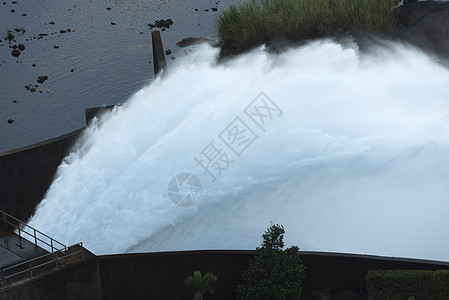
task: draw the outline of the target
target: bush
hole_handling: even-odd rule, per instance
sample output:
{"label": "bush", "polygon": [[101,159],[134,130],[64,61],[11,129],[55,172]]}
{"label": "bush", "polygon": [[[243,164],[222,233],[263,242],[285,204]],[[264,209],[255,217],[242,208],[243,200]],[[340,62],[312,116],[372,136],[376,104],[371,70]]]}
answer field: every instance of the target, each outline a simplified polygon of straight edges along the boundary
{"label": "bush", "polygon": [[218,32],[222,48],[233,53],[237,53],[248,50],[258,45],[282,39],[297,41],[347,33],[353,30],[365,30],[384,33],[392,30],[397,20],[396,11],[397,0],[250,0],[239,4],[231,4],[229,8],[220,14],[217,24]]}
{"label": "bush", "polygon": [[203,276],[200,271],[194,271],[193,276],[189,276],[185,279],[184,284],[187,287],[192,287],[195,289],[194,300],[198,299],[202,299],[203,295],[207,292],[214,296],[215,291],[213,286],[217,283],[217,276],[212,273],[207,273]]}
{"label": "bush", "polygon": [[369,271],[366,278],[369,299],[375,300],[378,299],[402,300],[406,299],[425,300],[431,299],[436,300],[449,299],[449,270],[439,270],[435,271],[421,270],[378,270],[374,271]]}
{"label": "bush", "polygon": [[283,250],[284,245],[283,240],[284,228],[279,225],[272,225],[263,235],[263,240],[262,247],[256,249],[256,255],[250,263],[248,269],[243,272],[243,276],[244,284],[238,287],[238,299],[267,299],[276,300],[299,299],[302,290],[301,285],[304,275],[304,268],[300,260],[299,253],[299,249],[296,245]]}

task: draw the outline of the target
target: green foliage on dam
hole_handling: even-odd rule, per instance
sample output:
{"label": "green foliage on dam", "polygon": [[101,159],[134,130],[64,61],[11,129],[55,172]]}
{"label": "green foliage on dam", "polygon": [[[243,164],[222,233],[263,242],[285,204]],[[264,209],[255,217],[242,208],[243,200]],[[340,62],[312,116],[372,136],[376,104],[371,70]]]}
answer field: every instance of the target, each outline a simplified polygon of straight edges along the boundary
{"label": "green foliage on dam", "polygon": [[250,49],[262,44],[284,40],[299,41],[348,33],[354,30],[364,30],[385,33],[392,30],[397,20],[396,0],[252,0],[238,4],[231,4],[228,9],[222,12],[217,23],[217,27],[222,48],[232,53],[239,53]]}

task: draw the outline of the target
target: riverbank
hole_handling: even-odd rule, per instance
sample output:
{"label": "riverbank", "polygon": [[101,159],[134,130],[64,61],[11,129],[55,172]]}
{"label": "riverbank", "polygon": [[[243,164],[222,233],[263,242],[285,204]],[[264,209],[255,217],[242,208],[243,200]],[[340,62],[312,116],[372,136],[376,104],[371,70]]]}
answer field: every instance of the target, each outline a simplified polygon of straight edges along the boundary
{"label": "riverbank", "polygon": [[217,27],[221,49],[221,58],[230,57],[250,50],[265,43],[269,51],[280,52],[291,46],[301,45],[316,39],[325,38],[330,38],[342,43],[351,42],[356,42],[361,50],[369,48],[375,44],[385,45],[389,41],[396,41],[414,46],[432,55],[437,55],[443,60],[449,57],[449,37],[446,33],[449,29],[449,2],[431,1],[422,2],[408,1],[403,5],[397,7],[395,0],[373,1],[350,1],[338,0],[332,5],[327,1],[312,1],[306,0],[300,1],[277,0],[273,1],[252,1],[237,5],[232,5],[220,15]]}

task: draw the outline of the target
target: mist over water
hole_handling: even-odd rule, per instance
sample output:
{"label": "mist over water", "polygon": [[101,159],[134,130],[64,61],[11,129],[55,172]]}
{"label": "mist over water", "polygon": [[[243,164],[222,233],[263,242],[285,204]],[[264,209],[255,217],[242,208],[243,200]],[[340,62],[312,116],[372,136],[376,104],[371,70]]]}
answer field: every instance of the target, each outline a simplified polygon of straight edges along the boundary
{"label": "mist over water", "polygon": [[[95,254],[192,249],[253,249],[260,244],[260,236],[271,222],[284,224],[286,245],[298,245],[303,250],[335,251],[449,260],[449,243],[447,237],[449,201],[449,71],[419,51],[398,45],[376,49],[370,54],[362,54],[355,48],[341,46],[330,41],[319,41],[275,55],[266,53],[262,48],[222,64],[216,64],[217,50],[203,44],[169,70],[168,76],[139,91],[123,106],[88,128],[77,150],[64,160],[55,180],[30,223],[35,227],[66,244],[81,242]],[[177,207],[167,197],[167,184],[174,175],[188,171],[200,179],[203,191],[198,203],[190,207]],[[239,157],[218,137],[236,117],[240,117],[259,136]],[[193,159],[211,142],[228,154],[232,162],[214,182]],[[282,115],[274,114],[262,132],[243,111],[262,91],[283,111]]]}

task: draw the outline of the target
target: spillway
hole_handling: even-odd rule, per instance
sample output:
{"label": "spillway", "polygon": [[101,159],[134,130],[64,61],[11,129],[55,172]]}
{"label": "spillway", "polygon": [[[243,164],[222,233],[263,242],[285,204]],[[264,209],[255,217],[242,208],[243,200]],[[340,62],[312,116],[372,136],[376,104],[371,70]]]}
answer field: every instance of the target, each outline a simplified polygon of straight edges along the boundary
{"label": "spillway", "polygon": [[161,79],[139,91],[120,108],[93,123],[73,151],[63,162],[51,187],[29,223],[66,244],[82,241],[94,254],[193,249],[253,249],[259,245],[262,232],[272,223],[284,224],[286,245],[297,245],[303,250],[336,251],[445,260],[449,260],[449,243],[445,232],[449,225],[449,85],[449,71],[432,58],[410,47],[393,44],[363,54],[356,46],[343,46],[330,40],[321,40],[277,54],[269,54],[263,47],[223,63],[215,62],[219,51],[204,44],[196,47]]}

